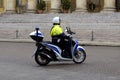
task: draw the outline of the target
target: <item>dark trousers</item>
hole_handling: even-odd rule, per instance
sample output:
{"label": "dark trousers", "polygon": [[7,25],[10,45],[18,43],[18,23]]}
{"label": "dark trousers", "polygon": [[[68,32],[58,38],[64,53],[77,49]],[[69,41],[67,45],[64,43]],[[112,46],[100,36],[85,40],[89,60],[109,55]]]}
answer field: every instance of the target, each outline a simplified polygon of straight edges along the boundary
{"label": "dark trousers", "polygon": [[59,38],[57,37],[52,37],[52,42],[55,46],[56,45],[61,48],[63,53],[61,54],[64,56],[65,56],[69,57],[67,56],[71,57],[71,44],[69,39],[71,39],[67,36],[63,36]]}

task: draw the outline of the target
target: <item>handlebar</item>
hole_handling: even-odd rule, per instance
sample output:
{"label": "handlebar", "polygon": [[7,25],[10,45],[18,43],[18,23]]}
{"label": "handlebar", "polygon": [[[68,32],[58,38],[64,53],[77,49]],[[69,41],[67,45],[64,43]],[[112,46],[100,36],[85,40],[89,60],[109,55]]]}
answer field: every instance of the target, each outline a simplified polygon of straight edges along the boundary
{"label": "handlebar", "polygon": [[72,31],[71,30],[71,29],[67,27],[66,26],[67,32],[67,33],[71,35],[74,34],[76,33]]}

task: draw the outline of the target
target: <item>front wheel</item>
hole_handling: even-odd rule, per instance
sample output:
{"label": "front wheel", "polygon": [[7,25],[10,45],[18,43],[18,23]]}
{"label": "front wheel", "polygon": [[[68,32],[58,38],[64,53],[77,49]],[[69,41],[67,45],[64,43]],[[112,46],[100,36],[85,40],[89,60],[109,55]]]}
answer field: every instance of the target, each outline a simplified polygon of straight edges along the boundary
{"label": "front wheel", "polygon": [[74,56],[73,57],[73,61],[78,64],[80,64],[84,62],[86,58],[86,52],[82,50],[83,51],[77,50]]}
{"label": "front wheel", "polygon": [[[51,61],[44,55],[43,54],[48,52],[44,51],[42,52],[37,52],[35,55],[35,59],[36,63],[40,65],[41,66],[45,66]],[[41,55],[41,53],[42,53],[42,54]]]}

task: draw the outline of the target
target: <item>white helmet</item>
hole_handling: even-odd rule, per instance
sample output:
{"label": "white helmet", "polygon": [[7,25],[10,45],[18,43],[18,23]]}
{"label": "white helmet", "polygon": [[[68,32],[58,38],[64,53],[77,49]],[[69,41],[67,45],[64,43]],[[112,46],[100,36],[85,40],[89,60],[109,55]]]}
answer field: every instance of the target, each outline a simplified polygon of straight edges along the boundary
{"label": "white helmet", "polygon": [[53,19],[53,23],[58,23],[58,25],[61,21],[62,20],[58,17],[54,17]]}

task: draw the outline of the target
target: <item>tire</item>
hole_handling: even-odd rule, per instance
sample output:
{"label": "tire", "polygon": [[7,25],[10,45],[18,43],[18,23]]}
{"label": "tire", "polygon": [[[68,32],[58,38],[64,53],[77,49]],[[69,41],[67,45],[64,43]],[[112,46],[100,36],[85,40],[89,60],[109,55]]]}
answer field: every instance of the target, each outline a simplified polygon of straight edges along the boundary
{"label": "tire", "polygon": [[[48,57],[42,54],[41,53],[41,52],[36,52],[35,56],[35,60],[38,65],[43,66],[47,66],[45,65],[49,64],[50,60],[47,58]],[[42,51],[43,54],[44,53],[48,53],[46,51]]]}
{"label": "tire", "polygon": [[80,64],[84,62],[86,58],[86,52],[82,50],[83,51],[78,50],[77,52],[76,50],[76,53],[73,58],[73,62],[77,63],[75,64]]}

